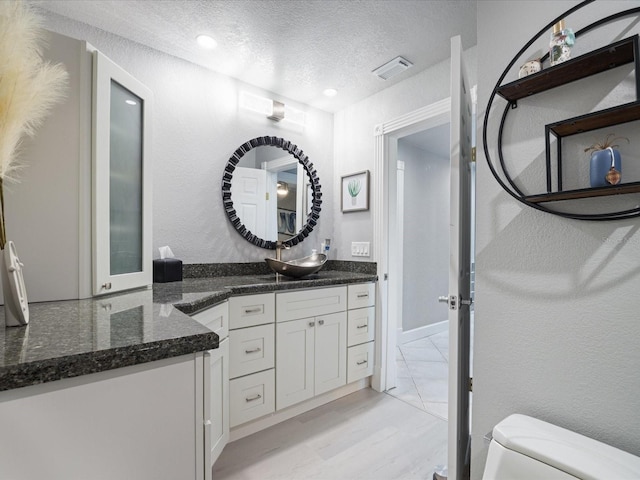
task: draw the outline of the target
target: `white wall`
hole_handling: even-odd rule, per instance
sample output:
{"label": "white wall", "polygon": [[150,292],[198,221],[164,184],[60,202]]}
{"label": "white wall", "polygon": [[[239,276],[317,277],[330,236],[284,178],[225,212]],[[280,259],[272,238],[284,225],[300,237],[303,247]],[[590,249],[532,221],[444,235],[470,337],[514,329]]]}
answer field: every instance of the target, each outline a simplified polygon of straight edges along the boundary
{"label": "white wall", "polygon": [[398,160],[404,162],[403,269],[402,328],[403,332],[447,320],[448,310],[446,305],[438,302],[438,296],[448,294],[449,216],[449,195],[450,177],[449,158],[436,155],[399,138],[398,145]]}
{"label": "white wall", "polygon": [[[249,244],[233,229],[222,207],[220,186],[222,173],[228,159],[237,147],[251,138],[266,135],[284,137],[302,148],[316,168],[322,185],[323,201],[319,223],[306,241],[283,254],[299,257],[320,245],[321,239],[332,237],[333,187],[333,115],[254,88],[230,78],[86,25],[46,12],[46,28],[65,35],[86,40],[150,88],[154,95],[154,112],[152,142],[153,170],[153,230],[154,256],[158,257],[158,246],[170,245],[176,256],[186,263],[204,263],[260,261],[273,253]],[[242,89],[281,101],[305,112],[307,121],[305,128],[274,122],[254,113],[238,109],[238,94]]]}
{"label": "white wall", "polygon": [[[370,241],[372,250],[376,248],[372,241],[373,233],[373,214],[382,214],[371,210],[343,214],[340,210],[339,192],[338,187],[341,176],[360,171],[373,169],[374,153],[374,129],[376,125],[392,120],[402,115],[444,99],[450,96],[450,61],[447,60],[344,109],[334,115],[334,141],[335,151],[334,160],[335,184],[333,208],[334,217],[335,253],[339,259],[371,261],[372,258],[350,257],[350,246],[353,241]],[[476,81],[476,47],[472,47],[463,53],[472,83]],[[372,177],[371,182],[376,182]]]}
{"label": "white wall", "polygon": [[[472,478],[481,478],[487,447],[482,438],[498,422],[513,412],[528,414],[576,431],[640,456],[640,416],[638,412],[640,349],[640,325],[638,321],[640,273],[640,219],[606,222],[592,222],[563,219],[519,204],[502,190],[489,172],[482,149],[478,147],[476,289],[474,363]],[[578,83],[521,102],[505,136],[505,154],[514,159],[516,180],[534,183],[534,176],[544,174],[539,162],[544,158],[544,124],[550,116],[561,120],[634,96],[628,89],[634,77],[629,67]],[[487,102],[496,81],[515,53],[539,30],[578,1],[520,1],[516,9],[507,9],[502,1],[478,1],[478,45],[479,125],[481,129]],[[583,52],[639,32],[633,17],[577,40],[576,51]],[[638,6],[638,2],[609,1],[592,3],[578,15],[567,17],[567,25],[577,29],[615,11]],[[567,152],[565,161],[581,167],[574,170],[574,182],[588,181],[580,170],[588,160],[579,147],[593,137],[574,138],[575,148]],[[495,131],[503,108],[491,111],[490,154],[495,158]],[[506,81],[517,79],[517,67],[530,58],[518,62]],[[638,150],[637,122],[631,145]],[[537,44],[538,50],[546,49],[547,34]],[[621,132],[617,125],[604,131]]]}

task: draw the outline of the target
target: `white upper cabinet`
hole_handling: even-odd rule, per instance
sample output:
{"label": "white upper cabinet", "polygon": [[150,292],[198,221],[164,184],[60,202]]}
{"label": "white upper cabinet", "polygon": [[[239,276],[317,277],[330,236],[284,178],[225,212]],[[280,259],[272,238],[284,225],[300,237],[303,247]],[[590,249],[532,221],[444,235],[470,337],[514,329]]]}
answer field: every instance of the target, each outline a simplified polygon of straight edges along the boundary
{"label": "white upper cabinet", "polygon": [[93,244],[92,248],[93,282],[93,295],[99,295],[143,286],[152,285],[151,171],[149,157],[151,113],[151,91],[121,68],[99,52],[94,52],[93,126]]}

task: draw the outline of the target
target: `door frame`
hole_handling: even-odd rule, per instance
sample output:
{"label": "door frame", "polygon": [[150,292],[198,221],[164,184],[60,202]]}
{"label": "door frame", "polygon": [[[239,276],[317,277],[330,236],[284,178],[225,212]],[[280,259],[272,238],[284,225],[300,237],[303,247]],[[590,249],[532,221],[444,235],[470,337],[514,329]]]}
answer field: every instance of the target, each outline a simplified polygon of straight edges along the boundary
{"label": "door frame", "polygon": [[385,391],[396,386],[396,373],[395,354],[397,330],[397,320],[401,307],[401,293],[402,283],[398,273],[394,266],[400,265],[398,257],[401,250],[391,248],[398,235],[395,216],[396,204],[397,140],[405,136],[450,122],[451,118],[451,100],[450,97],[418,109],[386,122],[376,125],[374,129],[374,166],[372,181],[373,217],[373,258],[377,265],[376,334],[375,370],[372,379],[372,387],[378,391]]}

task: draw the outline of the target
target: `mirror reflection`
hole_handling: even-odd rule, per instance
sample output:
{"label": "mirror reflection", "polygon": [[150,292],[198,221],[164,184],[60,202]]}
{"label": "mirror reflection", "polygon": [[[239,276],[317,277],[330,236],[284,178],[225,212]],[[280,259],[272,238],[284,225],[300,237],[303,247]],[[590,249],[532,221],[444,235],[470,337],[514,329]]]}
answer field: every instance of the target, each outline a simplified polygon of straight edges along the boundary
{"label": "mirror reflection", "polygon": [[272,146],[261,146],[251,150],[241,158],[234,172],[231,190],[231,197],[238,215],[247,229],[260,238],[270,241],[286,241],[300,232],[310,213],[310,203],[311,184],[303,166],[295,157]]}
{"label": "mirror reflection", "polygon": [[313,165],[301,149],[290,142],[278,137],[258,137],[240,146],[228,161],[223,177],[222,186],[223,205],[229,219],[238,232],[248,241],[263,248],[274,249],[278,240],[286,246],[296,245],[309,235],[319,218],[321,200],[320,183]]}

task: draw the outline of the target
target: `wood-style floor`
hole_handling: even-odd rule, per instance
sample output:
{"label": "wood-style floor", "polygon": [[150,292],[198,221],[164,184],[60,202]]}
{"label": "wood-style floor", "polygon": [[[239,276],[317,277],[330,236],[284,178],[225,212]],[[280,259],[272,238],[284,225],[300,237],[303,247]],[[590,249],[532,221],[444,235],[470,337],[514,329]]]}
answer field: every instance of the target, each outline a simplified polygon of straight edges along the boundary
{"label": "wood-style floor", "polygon": [[446,464],[447,448],[447,421],[390,395],[369,389],[364,389],[250,436],[228,444],[213,469],[213,480],[304,480],[308,479],[337,480],[365,479],[369,480],[420,479],[432,479],[435,466]]}

